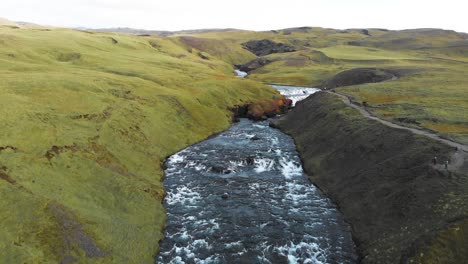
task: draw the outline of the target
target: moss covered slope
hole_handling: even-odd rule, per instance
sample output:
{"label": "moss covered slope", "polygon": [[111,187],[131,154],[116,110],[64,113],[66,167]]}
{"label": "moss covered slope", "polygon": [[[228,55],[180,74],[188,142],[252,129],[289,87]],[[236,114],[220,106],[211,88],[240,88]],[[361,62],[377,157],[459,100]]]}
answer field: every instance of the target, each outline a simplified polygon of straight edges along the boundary
{"label": "moss covered slope", "polygon": [[449,166],[449,170],[445,170],[442,165],[434,166],[430,162],[435,155],[441,162],[462,154],[443,144],[423,136],[417,136],[408,131],[388,127],[378,122],[365,118],[355,109],[348,106],[336,96],[328,93],[318,93],[297,104],[296,108],[277,122],[278,126],[294,138],[308,174],[321,189],[338,204],[346,219],[350,223],[363,263],[439,263],[463,263],[468,257],[466,248],[468,205],[468,173]]}
{"label": "moss covered slope", "polygon": [[0,149],[0,262],[5,263],[129,263],[152,263],[162,235],[165,217],[161,201],[163,197],[161,164],[165,157],[186,146],[228,127],[231,118],[230,107],[263,98],[271,98],[277,92],[261,84],[233,77],[231,66],[214,58],[201,57],[196,50],[187,50],[172,39],[85,32],[62,29],[24,29],[0,27]]}

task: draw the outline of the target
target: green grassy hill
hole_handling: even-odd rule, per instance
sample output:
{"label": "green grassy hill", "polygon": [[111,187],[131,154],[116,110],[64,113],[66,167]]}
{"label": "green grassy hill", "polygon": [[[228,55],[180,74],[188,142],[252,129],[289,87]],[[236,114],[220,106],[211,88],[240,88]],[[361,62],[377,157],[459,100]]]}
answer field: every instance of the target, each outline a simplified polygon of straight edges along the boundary
{"label": "green grassy hill", "polygon": [[178,150],[205,138],[228,127],[231,119],[230,107],[278,95],[275,91],[260,83],[234,77],[231,65],[212,57],[200,56],[199,51],[187,49],[175,39],[74,31],[66,29],[25,28],[0,27],[0,121],[2,125],[0,139],[0,263],[151,263],[152,264],[165,222],[165,212],[161,203],[164,193],[161,182],[163,175],[161,166],[164,158]]}
{"label": "green grassy hill", "polygon": [[[342,87],[337,90],[352,97],[356,102],[367,102],[372,113],[382,118],[395,122],[402,120],[412,120],[404,124],[438,132],[444,136],[468,144],[468,82],[466,78],[468,71],[468,34],[438,29],[421,29],[394,31],[379,29],[361,29],[339,30],[306,27],[264,32],[233,31],[204,33],[190,36],[197,39],[197,47],[230,63],[234,61],[228,58],[233,54],[240,54],[239,48],[244,43],[250,40],[268,39],[294,46],[298,51],[285,53],[275,53],[262,57],[272,62],[251,72],[249,79],[270,83],[323,87],[325,82],[340,72],[356,68],[372,68],[387,69],[399,72],[398,80],[380,83]],[[246,63],[252,54],[244,49],[242,56],[236,56]],[[214,41],[220,42],[224,45],[208,45]]]}
{"label": "green grassy hill", "polygon": [[[230,30],[173,34],[169,37],[153,37],[36,27],[0,26],[0,121],[2,125],[0,135],[0,210],[4,212],[0,218],[0,262],[13,263],[152,263],[166,218],[161,202],[164,194],[162,187],[162,161],[169,155],[228,127],[231,119],[230,107],[278,95],[261,82],[313,86],[323,86],[328,79],[343,71],[355,68],[380,68],[398,72],[398,80],[380,83],[341,87],[336,90],[351,96],[358,102],[366,101],[375,115],[397,122],[432,130],[462,142],[468,142],[468,104],[466,79],[468,58],[467,35],[451,31],[433,30],[389,31],[378,29],[337,30],[318,28],[299,28],[260,32]],[[248,80],[233,77],[233,64],[244,64],[257,57],[241,46],[246,41],[268,39],[295,47],[295,52],[269,54],[265,56],[270,63],[251,72]]]}
{"label": "green grassy hill", "polygon": [[363,264],[370,263],[416,263],[420,264],[465,263],[468,256],[467,240],[468,236],[468,172],[467,168],[457,168],[452,162],[448,170],[441,165],[433,166],[430,160],[435,156],[442,160],[458,157],[462,159],[464,154],[459,150],[456,154],[452,147],[425,136],[418,135],[405,130],[391,128],[377,121],[368,119],[355,109],[346,105],[337,95],[322,92],[313,95],[303,101],[289,113],[274,123],[294,138],[298,150],[303,160],[304,168],[313,182],[338,205],[346,220],[352,227],[353,237]]}

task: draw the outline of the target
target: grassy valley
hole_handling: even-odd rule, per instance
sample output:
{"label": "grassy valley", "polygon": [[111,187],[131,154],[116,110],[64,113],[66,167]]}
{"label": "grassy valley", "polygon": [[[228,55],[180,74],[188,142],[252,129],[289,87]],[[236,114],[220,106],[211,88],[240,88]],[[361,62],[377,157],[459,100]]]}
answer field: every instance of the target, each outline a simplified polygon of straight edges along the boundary
{"label": "grassy valley", "polygon": [[[249,79],[270,83],[323,87],[326,81],[341,72],[356,68],[371,68],[388,69],[398,72],[398,80],[388,82],[341,87],[336,90],[350,96],[357,102],[366,102],[371,112],[379,117],[406,125],[413,126],[438,132],[448,138],[468,144],[468,104],[466,75],[468,70],[468,34],[436,29],[423,29],[396,31],[377,29],[360,30],[362,29],[338,30],[318,28],[295,28],[275,31],[261,32],[234,31],[228,32],[211,32],[196,35],[198,48],[215,55],[220,53],[220,59],[233,63],[228,57],[232,54],[237,54],[242,43],[252,40],[270,39],[276,42],[290,45],[296,48],[296,52],[274,53],[261,57],[271,62],[250,72]],[[209,43],[221,40],[225,45],[213,51]],[[247,63],[248,55],[242,55],[243,62],[233,61],[238,64]],[[244,53],[251,53],[244,49]]]}

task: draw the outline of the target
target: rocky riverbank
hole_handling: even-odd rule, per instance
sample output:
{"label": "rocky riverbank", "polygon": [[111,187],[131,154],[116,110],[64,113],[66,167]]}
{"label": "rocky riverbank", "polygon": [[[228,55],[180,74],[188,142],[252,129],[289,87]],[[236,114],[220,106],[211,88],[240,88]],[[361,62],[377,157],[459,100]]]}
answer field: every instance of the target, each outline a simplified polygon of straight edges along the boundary
{"label": "rocky riverbank", "polygon": [[436,141],[404,130],[391,128],[362,116],[358,111],[348,106],[333,94],[318,93],[301,102],[289,113],[274,124],[295,139],[298,150],[302,157],[305,169],[313,182],[338,204],[347,221],[351,224],[354,238],[363,263],[461,263],[468,258],[468,252],[465,241],[468,237],[468,184],[466,172],[453,172],[450,164],[447,171],[443,166],[430,164],[433,157],[437,156],[439,163],[457,155],[454,149]]}
{"label": "rocky riverbank", "polygon": [[283,98],[266,99],[253,103],[235,106],[232,110],[233,114],[233,122],[239,122],[239,118],[247,118],[256,121],[263,121],[275,116],[279,114],[283,114],[291,108],[293,103],[292,99]]}

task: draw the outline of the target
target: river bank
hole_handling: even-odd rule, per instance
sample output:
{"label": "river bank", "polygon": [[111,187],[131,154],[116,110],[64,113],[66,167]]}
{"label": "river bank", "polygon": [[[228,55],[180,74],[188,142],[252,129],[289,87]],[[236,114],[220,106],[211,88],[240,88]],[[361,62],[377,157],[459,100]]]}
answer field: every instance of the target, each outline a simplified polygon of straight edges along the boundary
{"label": "river bank", "polygon": [[314,183],[329,197],[337,203],[347,222],[351,224],[354,237],[363,263],[401,263],[432,261],[431,263],[456,263],[466,258],[467,251],[463,244],[466,238],[467,214],[467,179],[466,174],[445,170],[430,164],[435,155],[441,163],[454,155],[454,148],[425,137],[414,134],[408,131],[390,128],[376,121],[365,118],[356,110],[347,105],[336,95],[325,93],[318,93],[298,103],[292,111],[274,124],[293,137],[295,141],[306,171]]}
{"label": "river bank", "polygon": [[[157,259],[158,263],[178,262],[195,263],[201,262],[234,263],[356,263],[357,259],[349,228],[336,208],[308,179],[304,173],[292,139],[279,131],[268,126],[270,120],[258,122],[242,119],[228,130],[179,152],[167,159],[164,185],[168,195],[165,200],[168,218],[165,238],[161,244],[161,252]],[[300,87],[272,86],[294,103],[318,91],[318,89]]]}
{"label": "river bank", "polygon": [[255,122],[243,118],[228,130],[208,140],[201,142],[174,155],[168,160],[164,184],[167,194],[165,202],[168,218],[165,238],[160,245],[161,251],[156,263],[346,263],[356,263],[356,256],[349,228],[336,208],[308,179],[304,173],[292,139],[278,130],[268,127],[269,121]]}

